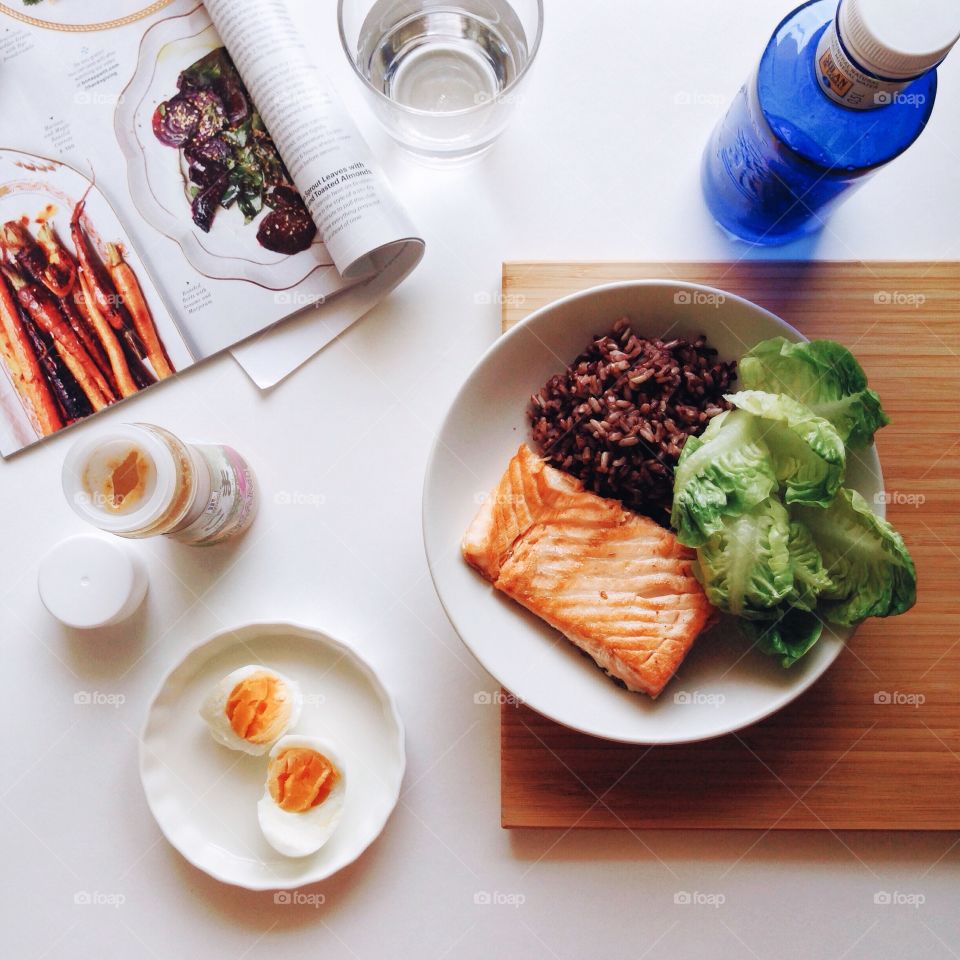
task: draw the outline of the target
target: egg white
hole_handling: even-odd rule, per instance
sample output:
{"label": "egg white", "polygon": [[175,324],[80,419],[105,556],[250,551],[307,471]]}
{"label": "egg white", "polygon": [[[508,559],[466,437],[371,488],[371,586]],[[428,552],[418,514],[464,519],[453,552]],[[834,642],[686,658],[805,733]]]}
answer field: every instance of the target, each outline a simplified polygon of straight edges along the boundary
{"label": "egg white", "polygon": [[278,852],[288,857],[304,857],[316,852],[330,839],[341,820],[346,793],[346,771],[333,744],[323,739],[289,734],[277,741],[269,753],[271,761],[283,749],[300,747],[315,750],[329,759],[339,773],[337,781],[324,801],[309,810],[302,812],[285,811],[274,802],[267,782],[257,808],[258,822],[267,842]]}
{"label": "egg white", "polygon": [[[205,721],[214,740],[226,747],[260,757],[299,721],[302,699],[298,683],[273,669],[260,665],[251,664],[238,668],[219,681],[201,705],[199,713]],[[291,703],[291,710],[289,720],[274,740],[262,743],[252,743],[237,735],[234,731],[226,714],[226,705],[232,691],[238,683],[255,673],[266,673],[276,677],[286,686]]]}

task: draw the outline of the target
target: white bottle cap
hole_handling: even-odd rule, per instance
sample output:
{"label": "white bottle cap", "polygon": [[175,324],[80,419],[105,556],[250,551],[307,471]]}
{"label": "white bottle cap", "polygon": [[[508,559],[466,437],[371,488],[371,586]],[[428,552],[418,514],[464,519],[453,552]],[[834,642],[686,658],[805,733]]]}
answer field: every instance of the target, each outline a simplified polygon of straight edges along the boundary
{"label": "white bottle cap", "polygon": [[81,535],[64,540],[48,552],[39,563],[38,587],[41,600],[50,613],[67,626],[83,629],[89,629],[118,623],[132,615],[142,602],[147,591],[148,579],[144,565],[122,542],[94,535]]}
{"label": "white bottle cap", "polygon": [[937,65],[950,51],[960,37],[960,3],[956,0],[923,0],[913,4],[900,0],[841,0],[838,16],[839,33],[851,56],[866,70],[878,77],[893,80],[910,79],[921,75]]}

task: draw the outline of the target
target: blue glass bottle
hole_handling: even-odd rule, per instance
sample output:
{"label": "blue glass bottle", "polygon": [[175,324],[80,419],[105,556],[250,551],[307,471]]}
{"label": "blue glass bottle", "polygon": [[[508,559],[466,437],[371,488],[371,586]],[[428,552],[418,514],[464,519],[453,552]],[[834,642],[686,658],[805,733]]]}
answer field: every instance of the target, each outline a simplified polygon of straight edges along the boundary
{"label": "blue glass bottle", "polygon": [[[834,0],[811,0],[795,10],[776,28],[755,71],[711,136],[702,163],[702,184],[706,202],[716,221],[730,233],[755,244],[786,243],[819,229],[833,208],[874,172],[908,148],[923,131],[933,108],[937,85],[935,66],[911,81],[885,85],[882,76],[870,102],[863,97],[857,109],[828,94],[832,65],[821,56],[839,22],[843,3],[867,4],[869,0]],[[847,47],[841,42],[839,56],[844,58]],[[872,83],[873,75],[866,73],[865,82]]]}

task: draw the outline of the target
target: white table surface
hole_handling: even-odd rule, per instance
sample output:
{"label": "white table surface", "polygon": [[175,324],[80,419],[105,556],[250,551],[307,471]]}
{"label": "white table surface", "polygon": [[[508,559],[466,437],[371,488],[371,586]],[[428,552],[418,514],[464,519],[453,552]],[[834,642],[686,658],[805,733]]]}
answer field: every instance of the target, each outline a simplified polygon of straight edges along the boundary
{"label": "white table surface", "polygon": [[[147,606],[132,622],[90,638],[61,628],[42,610],[34,587],[38,559],[56,540],[84,529],[59,494],[59,469],[71,434],[0,465],[3,508],[0,583],[2,738],[0,952],[10,958],[233,958],[524,957],[948,958],[960,949],[955,835],[713,832],[505,832],[499,828],[498,707],[475,703],[476,693],[497,688],[461,645],[433,593],[420,540],[420,494],[424,465],[440,416],[466,372],[499,332],[497,296],[501,260],[513,258],[732,258],[744,255],[710,224],[698,195],[697,164],[706,135],[788,6],[778,0],[644,2],[549,0],[543,49],[512,125],[492,153],[471,167],[437,173],[406,158],[377,130],[335,42],[335,3],[299,1],[298,12],[428,242],[424,263],[393,296],[274,391],[261,395],[229,356],[219,357],[97,421],[152,420],[190,438],[230,441],[254,463],[264,492],[262,513],[242,542],[202,551],[162,541],[138,544],[152,572]],[[380,840],[352,868],[307,892],[323,895],[324,904],[276,905],[270,893],[248,893],[222,885],[189,866],[163,839],[146,806],[137,775],[137,734],[158,679],[189,648],[222,626],[279,618],[318,624],[351,642],[377,665],[397,696],[408,728],[409,765],[401,802]],[[942,68],[941,102],[919,144],[850,200],[817,243],[770,254],[832,258],[960,258],[960,53]],[[121,694],[119,707],[75,704],[80,691]],[[720,905],[674,905],[679,891],[721,896]],[[880,891],[920,896],[921,905],[874,904]],[[83,892],[112,898],[115,905],[74,903]],[[482,893],[501,894],[513,903],[475,903]]]}

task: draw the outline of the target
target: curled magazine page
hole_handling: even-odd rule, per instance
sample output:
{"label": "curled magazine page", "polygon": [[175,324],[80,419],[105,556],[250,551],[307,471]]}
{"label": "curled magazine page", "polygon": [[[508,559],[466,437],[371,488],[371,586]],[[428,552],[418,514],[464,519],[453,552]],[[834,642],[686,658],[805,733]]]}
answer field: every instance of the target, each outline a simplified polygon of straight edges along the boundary
{"label": "curled magazine page", "polygon": [[312,61],[283,0],[206,0],[205,6],[259,110],[340,274],[347,280],[367,278],[389,269],[406,274],[421,258],[424,245],[396,199],[361,136],[318,66]]}

